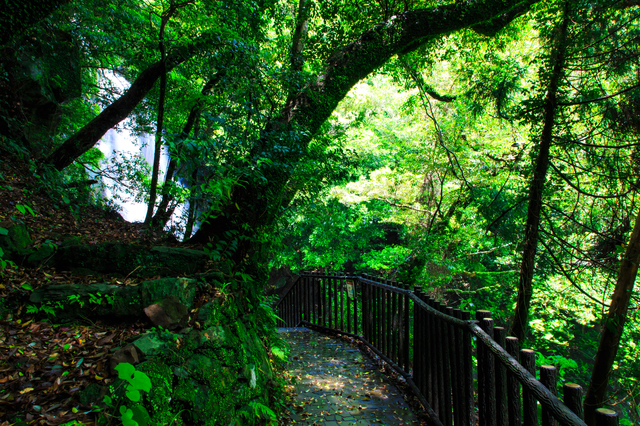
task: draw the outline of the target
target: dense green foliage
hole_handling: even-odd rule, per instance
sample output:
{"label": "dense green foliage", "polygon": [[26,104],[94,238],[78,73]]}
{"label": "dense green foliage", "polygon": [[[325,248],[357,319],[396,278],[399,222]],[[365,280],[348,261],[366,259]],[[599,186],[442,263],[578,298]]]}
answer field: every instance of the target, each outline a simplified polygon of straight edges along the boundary
{"label": "dense green foliage", "polygon": [[[121,152],[107,165],[94,145],[102,134],[85,135],[111,107],[128,120],[118,124],[139,133],[154,133],[161,96],[157,79],[166,78],[163,130],[159,139],[169,151],[173,169],[167,182],[159,184],[155,226],[164,227],[177,204],[189,205],[177,226],[188,238],[194,225],[201,226],[192,241],[205,245],[214,259],[232,258],[243,272],[260,275],[268,267],[376,272],[432,291],[465,307],[491,309],[501,323],[512,320],[524,247],[533,242],[535,260],[528,337],[543,359],[563,363],[566,376],[586,384],[600,325],[607,310],[620,263],[637,211],[639,104],[637,7],[634,2],[594,1],[432,2],[280,1],[75,0],[62,7],[4,47],[0,67],[0,133],[2,149],[33,160],[43,175],[64,168],[60,181],[72,185],[97,176],[111,175],[111,186],[127,183],[131,196],[148,201],[151,179],[139,158]],[[614,370],[616,397],[629,419],[639,420],[638,405],[638,298],[634,295]],[[527,211],[544,134],[549,136],[549,158],[542,181],[536,241],[524,230],[533,215]],[[113,75],[132,85],[128,93],[113,83]],[[78,199],[97,194],[78,190]]]}

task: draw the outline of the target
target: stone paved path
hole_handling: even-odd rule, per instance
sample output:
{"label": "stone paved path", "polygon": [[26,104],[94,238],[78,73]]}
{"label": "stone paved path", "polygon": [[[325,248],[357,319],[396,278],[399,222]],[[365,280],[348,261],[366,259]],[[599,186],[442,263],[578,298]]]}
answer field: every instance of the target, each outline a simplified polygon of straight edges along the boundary
{"label": "stone paved path", "polygon": [[293,329],[289,328],[280,330],[291,345],[290,362],[287,369],[295,378],[296,406],[292,418],[295,424],[306,425],[419,425],[418,421],[394,385],[378,372],[378,367],[369,359],[363,356],[358,349],[345,342],[303,328]]}

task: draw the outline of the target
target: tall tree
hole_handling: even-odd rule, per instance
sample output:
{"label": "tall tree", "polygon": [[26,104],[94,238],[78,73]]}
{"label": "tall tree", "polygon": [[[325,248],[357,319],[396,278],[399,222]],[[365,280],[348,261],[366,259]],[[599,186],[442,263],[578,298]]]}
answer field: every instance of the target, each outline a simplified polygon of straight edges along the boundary
{"label": "tall tree", "polygon": [[532,286],[539,235],[540,216],[543,194],[549,166],[549,154],[553,136],[557,104],[557,95],[560,82],[563,75],[566,47],[567,30],[570,19],[568,1],[564,5],[562,20],[558,25],[550,57],[550,73],[548,79],[548,86],[543,108],[543,124],[534,171],[529,190],[529,200],[525,227],[524,242],[518,287],[518,297],[510,333],[522,341],[527,328],[530,303],[533,292]]}

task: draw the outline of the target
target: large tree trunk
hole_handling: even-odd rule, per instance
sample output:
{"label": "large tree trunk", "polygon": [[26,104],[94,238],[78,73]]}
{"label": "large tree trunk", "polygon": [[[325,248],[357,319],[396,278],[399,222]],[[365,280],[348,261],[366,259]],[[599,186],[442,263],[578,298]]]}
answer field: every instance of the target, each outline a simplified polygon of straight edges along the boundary
{"label": "large tree trunk", "polygon": [[68,139],[45,159],[45,163],[49,163],[60,171],[72,163],[81,155],[93,147],[102,137],[105,133],[127,117],[152,88],[157,79],[194,55],[205,47],[210,47],[211,43],[198,43],[185,48],[175,50],[170,53],[165,61],[161,60],[151,65],[139,75],[126,92],[81,129]]}
{"label": "large tree trunk", "polygon": [[568,6],[565,5],[563,20],[557,30],[556,37],[551,55],[551,63],[552,69],[544,105],[544,121],[535,168],[529,191],[529,199],[524,238],[524,244],[520,271],[517,302],[510,332],[522,342],[528,325],[528,316],[532,291],[532,285],[539,234],[540,213],[542,205],[542,199],[549,162],[549,156],[557,104],[557,93],[560,79],[563,74],[563,67],[566,48],[566,34],[569,21]]}
{"label": "large tree trunk", "polygon": [[613,363],[616,356],[626,320],[627,313],[633,290],[640,262],[640,211],[639,211],[630,240],[620,265],[618,276],[605,324],[602,331],[589,385],[583,405],[586,423],[591,426],[595,424],[595,410],[603,405],[605,401],[606,392]]}
{"label": "large tree trunk", "polygon": [[69,3],[69,0],[6,0],[0,10],[0,46],[7,44],[14,38],[23,36],[26,30],[48,16],[54,11],[63,5]]}
{"label": "large tree trunk", "polygon": [[[225,231],[236,230],[240,235],[261,233],[263,227],[271,224],[282,206],[286,204],[294,194],[284,192],[293,170],[281,164],[294,164],[317,131],[352,87],[359,81],[381,66],[394,55],[414,50],[429,40],[461,29],[482,25],[482,32],[495,32],[510,22],[501,18],[510,13],[511,19],[526,10],[535,0],[516,1],[486,0],[472,2],[458,2],[426,9],[406,11],[364,32],[360,38],[338,51],[329,58],[323,73],[303,90],[290,97],[281,115],[272,121],[254,148],[251,157],[257,161],[263,152],[270,153],[275,164],[271,166],[263,164],[261,168],[264,179],[242,180],[233,192],[231,201],[223,212],[214,212],[215,217],[204,222],[189,242],[194,243],[205,243],[210,240],[222,237]],[[244,258],[243,250],[252,251],[256,243],[245,239],[246,245],[236,253],[239,258]],[[288,151],[279,150],[276,155],[271,148],[276,145],[287,145]],[[296,138],[287,137],[295,132]]]}

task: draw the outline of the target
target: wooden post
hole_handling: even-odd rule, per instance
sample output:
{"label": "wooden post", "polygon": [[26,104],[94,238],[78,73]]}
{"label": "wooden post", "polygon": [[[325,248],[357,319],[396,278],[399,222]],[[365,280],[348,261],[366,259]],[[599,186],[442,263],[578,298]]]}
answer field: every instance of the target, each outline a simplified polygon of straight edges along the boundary
{"label": "wooden post", "polygon": [[[413,364],[414,378],[416,385],[432,407],[431,394],[428,389],[425,388],[423,381],[424,371],[428,366],[429,359],[425,359],[425,352],[429,346],[425,346],[423,342],[427,341],[427,345],[430,345],[430,340],[425,332],[423,324],[423,314],[422,309],[418,304],[414,304],[414,329]],[[417,286],[414,289],[414,293],[418,298],[422,299],[422,289]]]}
{"label": "wooden post", "polygon": [[[410,368],[409,358],[410,354],[409,355],[411,344],[411,333],[410,310],[410,301],[409,297],[406,293],[403,299],[404,319],[403,323],[404,329],[404,344],[403,348],[404,356],[404,368],[407,373]],[[409,289],[409,285],[407,285],[405,289]],[[414,325],[415,323],[415,317],[414,319]]]}
{"label": "wooden post", "polygon": [[[451,376],[452,404],[453,414],[453,421],[456,426],[462,424],[461,418],[461,409],[460,404],[461,396],[460,392],[461,390],[458,378],[460,374],[461,370],[458,360],[459,349],[461,345],[458,342],[458,338],[457,327],[450,323],[448,328],[449,342],[449,357]],[[446,307],[446,314],[452,317],[456,317],[453,307]]]}
{"label": "wooden post", "polygon": [[397,364],[399,364],[398,359],[398,293],[391,293],[391,354],[390,358]]}
{"label": "wooden post", "polygon": [[[507,369],[496,356],[495,363],[495,378],[496,400],[496,422],[497,426],[508,426],[507,388]],[[506,350],[506,329],[503,327],[494,327],[494,339],[502,348]]]}
{"label": "wooden post", "polygon": [[[464,389],[466,393],[465,400],[466,400],[465,407],[466,407],[465,416],[468,420],[468,425],[473,426],[477,423],[475,422],[474,397],[473,370],[472,354],[471,334],[466,328],[463,332],[463,344],[462,348],[464,365],[464,376],[465,384]],[[468,321],[471,319],[471,315],[469,311],[462,311],[461,314],[463,320]]]}
{"label": "wooden post", "polygon": [[[507,375],[508,411],[508,419],[510,425],[521,425],[521,401],[520,384],[513,373],[509,371]],[[506,338],[506,351],[519,362],[519,343],[517,338],[511,336]]]}
{"label": "wooden post", "polygon": [[[484,360],[484,377],[485,384],[484,388],[485,392],[484,402],[485,404],[484,411],[485,421],[484,425],[489,426],[496,426],[497,422],[496,407],[496,397],[495,356],[485,347],[483,356]],[[483,318],[480,325],[487,335],[493,339],[494,335],[494,323],[492,318]]]}
{"label": "wooden post", "polygon": [[[540,382],[546,387],[550,390],[553,395],[557,395],[557,370],[554,366],[548,365],[541,365],[540,368]],[[553,416],[548,409],[542,406],[542,426],[557,426],[557,422]]]}
{"label": "wooden post", "polygon": [[[428,319],[433,325],[432,331],[433,331],[435,337],[433,341],[433,349],[434,363],[432,364],[433,370],[432,369],[435,384],[434,395],[434,411],[437,413],[438,417],[442,419],[444,412],[444,402],[443,398],[444,392],[444,388],[443,384],[444,380],[443,373],[442,344],[443,339],[442,336],[443,334],[440,322],[437,317],[436,317],[428,313]],[[428,297],[428,302],[431,307],[437,310],[437,303],[430,297]]]}
{"label": "wooden post", "polygon": [[[442,335],[442,344],[443,374],[444,381],[443,384],[443,399],[444,405],[443,407],[444,417],[443,421],[445,425],[452,426],[453,422],[452,396],[451,381],[451,368],[450,357],[453,352],[450,352],[450,339],[451,341],[450,324],[444,321],[441,321]],[[438,303],[438,308],[441,313],[447,313],[447,308],[443,303]]]}
{"label": "wooden post", "polygon": [[583,407],[582,403],[583,397],[583,390],[581,386],[577,384],[573,383],[565,383],[563,386],[563,401],[576,415],[582,419],[584,419]]}
{"label": "wooden post", "polygon": [[[533,394],[524,387],[523,390],[523,421],[524,426],[537,426],[538,422],[537,417],[537,402]],[[531,373],[534,377],[536,376],[535,361],[535,351],[528,349],[523,349],[520,351],[521,365]]]}
{"label": "wooden post", "polygon": [[[456,359],[456,379],[455,388],[457,388],[459,401],[457,406],[458,416],[455,420],[457,425],[468,426],[469,424],[469,413],[466,387],[465,374],[464,336],[464,330],[455,326],[456,342],[456,351],[454,352]],[[462,311],[459,309],[454,309],[454,316],[459,319],[463,320]],[[455,405],[453,410],[456,410]]]}
{"label": "wooden post", "polygon": [[[485,371],[486,361],[485,357],[486,349],[483,343],[482,344],[478,339],[476,347],[477,370],[478,384],[478,411],[479,425],[486,426],[486,397],[487,393],[486,386],[486,380],[485,382],[486,375]],[[484,318],[489,318],[491,315],[489,311],[483,310],[478,310],[476,313],[476,320],[480,322],[479,326],[482,326],[482,322]]]}
{"label": "wooden post", "polygon": [[596,426],[618,426],[619,422],[618,416],[616,412],[612,410],[604,408],[598,408],[595,412],[596,422]]}

